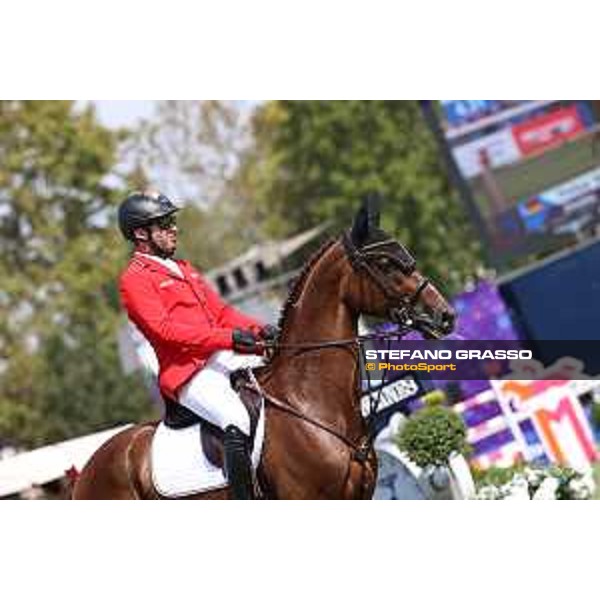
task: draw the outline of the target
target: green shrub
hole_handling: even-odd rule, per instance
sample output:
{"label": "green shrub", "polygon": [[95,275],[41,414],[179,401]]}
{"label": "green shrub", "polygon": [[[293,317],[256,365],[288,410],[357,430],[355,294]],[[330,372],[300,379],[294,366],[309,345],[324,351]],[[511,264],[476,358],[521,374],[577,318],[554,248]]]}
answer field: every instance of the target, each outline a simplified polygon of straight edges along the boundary
{"label": "green shrub", "polygon": [[487,486],[501,486],[506,484],[512,480],[516,474],[522,473],[526,465],[523,463],[518,463],[510,467],[502,467],[492,466],[484,470],[476,468],[471,469],[474,481],[478,489]]}
{"label": "green shrub", "polygon": [[445,392],[441,390],[434,390],[424,395],[422,399],[426,407],[443,406],[446,402],[447,398]]}
{"label": "green shrub", "polygon": [[466,428],[461,418],[453,410],[440,406],[427,406],[411,417],[398,435],[397,442],[400,449],[407,454],[410,459],[420,467],[431,465],[443,465],[448,464],[450,456],[455,452],[463,454],[468,452],[468,447],[466,441]]}

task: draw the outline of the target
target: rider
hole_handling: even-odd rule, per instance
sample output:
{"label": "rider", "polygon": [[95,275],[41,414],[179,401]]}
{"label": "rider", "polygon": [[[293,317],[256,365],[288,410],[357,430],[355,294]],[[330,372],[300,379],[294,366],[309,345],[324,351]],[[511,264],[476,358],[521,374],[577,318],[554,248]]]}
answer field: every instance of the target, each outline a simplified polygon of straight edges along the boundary
{"label": "rider", "polygon": [[159,385],[166,402],[177,402],[224,431],[225,469],[234,498],[252,499],[252,481],[249,448],[250,420],[246,410],[230,383],[230,373],[240,368],[260,364],[264,340],[272,339],[276,333],[274,327],[262,324],[225,303],[188,262],[173,258],[177,244],[176,206],[159,191],[145,190],[131,193],[120,205],[118,213],[119,227],[125,239],[134,243],[134,254],[120,281],[121,300],[130,318],[146,337],[156,352],[159,364]]}

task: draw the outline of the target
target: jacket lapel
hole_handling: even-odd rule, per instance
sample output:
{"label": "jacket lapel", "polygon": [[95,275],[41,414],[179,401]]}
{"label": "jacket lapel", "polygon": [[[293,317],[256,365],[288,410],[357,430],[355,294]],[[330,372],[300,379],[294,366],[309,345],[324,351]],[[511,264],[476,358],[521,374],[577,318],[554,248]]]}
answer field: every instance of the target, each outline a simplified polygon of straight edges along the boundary
{"label": "jacket lapel", "polygon": [[[143,254],[135,253],[132,259],[130,260],[135,261],[140,263],[151,270],[155,271],[168,276],[174,277],[178,279],[186,279],[181,277],[181,276],[164,265]],[[186,269],[183,268],[181,262],[183,261],[178,261],[179,266],[182,267],[183,274],[187,277]]]}

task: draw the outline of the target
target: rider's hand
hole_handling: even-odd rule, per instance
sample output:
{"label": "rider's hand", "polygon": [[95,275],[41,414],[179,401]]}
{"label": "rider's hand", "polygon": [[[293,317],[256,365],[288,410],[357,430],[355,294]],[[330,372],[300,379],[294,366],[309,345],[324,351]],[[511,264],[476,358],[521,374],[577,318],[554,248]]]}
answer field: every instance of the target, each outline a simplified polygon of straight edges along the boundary
{"label": "rider's hand", "polygon": [[244,354],[262,354],[263,348],[255,334],[251,330],[238,329],[234,329],[232,335],[233,351]]}
{"label": "rider's hand", "polygon": [[270,324],[266,324],[268,325],[263,326],[258,333],[258,338],[268,343],[272,343],[275,342],[278,336],[278,328]]}

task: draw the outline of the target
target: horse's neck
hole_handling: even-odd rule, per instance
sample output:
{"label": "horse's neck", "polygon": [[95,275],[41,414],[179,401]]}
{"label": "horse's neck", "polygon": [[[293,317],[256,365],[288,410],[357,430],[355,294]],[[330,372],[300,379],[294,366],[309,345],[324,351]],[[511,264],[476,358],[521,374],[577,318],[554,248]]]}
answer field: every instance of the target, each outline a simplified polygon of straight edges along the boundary
{"label": "horse's neck", "polygon": [[[285,361],[285,369],[289,375],[291,370],[299,377],[284,377],[292,389],[286,390],[286,395],[296,403],[310,408],[311,413],[330,417],[340,423],[345,421],[347,426],[354,428],[359,422],[356,400],[357,354],[351,344],[343,347],[331,347],[294,353],[291,361]],[[293,308],[287,316],[282,331],[282,344],[299,344],[351,339],[357,335],[357,318],[342,300],[342,283],[344,268],[341,258],[343,251],[336,243],[318,262],[308,276]]]}
{"label": "horse's neck", "polygon": [[[273,497],[292,498],[345,497],[347,484],[352,489],[352,479],[349,467],[350,446],[344,449],[345,445],[332,431],[357,444],[365,434],[365,424],[360,414],[358,395],[357,351],[354,346],[332,347],[299,351],[293,348],[281,349],[268,372],[267,391],[296,410],[296,418],[292,418],[286,411],[272,410],[268,414],[262,475]],[[343,249],[336,243],[318,259],[306,277],[302,277],[292,295],[295,304],[286,306],[281,333],[281,345],[344,340],[357,334],[357,319],[343,301],[344,276],[350,266],[342,259]]]}
{"label": "horse's neck", "polygon": [[313,270],[309,273],[291,311],[283,324],[282,339],[282,344],[297,344],[302,343],[345,339],[356,335],[357,329],[357,319],[342,300],[342,291],[341,284],[344,270],[341,260],[342,250],[339,244],[334,244],[315,265]]}

